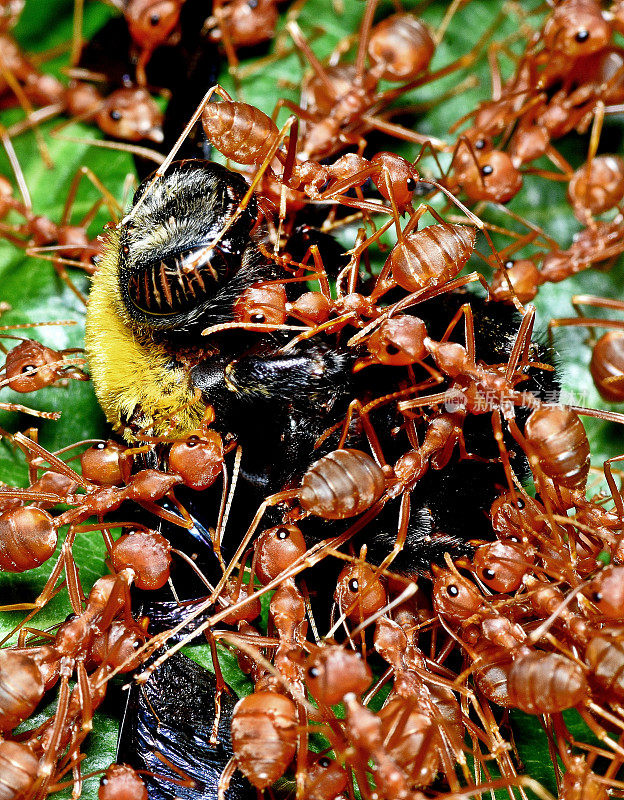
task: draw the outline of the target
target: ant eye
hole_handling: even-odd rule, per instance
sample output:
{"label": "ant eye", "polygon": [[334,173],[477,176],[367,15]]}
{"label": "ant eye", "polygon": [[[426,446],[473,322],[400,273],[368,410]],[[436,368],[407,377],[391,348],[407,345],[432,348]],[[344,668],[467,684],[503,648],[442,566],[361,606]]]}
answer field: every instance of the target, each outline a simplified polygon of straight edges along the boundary
{"label": "ant eye", "polygon": [[357,592],[359,588],[359,584],[357,580],[358,579],[351,579],[348,584],[348,587],[351,592]]}
{"label": "ant eye", "polygon": [[150,25],[154,27],[156,27],[160,22],[160,15],[156,14],[152,14],[150,18]]}
{"label": "ant eye", "polygon": [[514,265],[514,261],[512,260],[508,260],[504,263],[504,267],[507,269],[511,269]]}
{"label": "ant eye", "polygon": [[114,121],[117,121],[121,120],[122,116],[121,112],[116,109],[112,109],[109,113],[110,118]]}
{"label": "ant eye", "polygon": [[94,444],[94,449],[98,450],[102,450],[105,449],[106,445],[106,443],[104,442],[100,442],[95,445]]}
{"label": "ant eye", "polygon": [[484,176],[487,176],[493,173],[494,169],[491,165],[486,165],[482,167],[481,171]]}
{"label": "ant eye", "polygon": [[575,40],[580,43],[582,43],[588,40],[590,35],[589,31],[585,29],[582,29],[577,32],[575,36]]}
{"label": "ant eye", "polygon": [[486,144],[485,140],[481,138],[475,141],[475,149],[480,150],[484,149]]}
{"label": "ant eye", "polygon": [[314,666],[308,669],[308,676],[311,678],[316,678],[321,674],[321,670],[318,667]]}
{"label": "ant eye", "polygon": [[282,541],[290,537],[290,532],[285,528],[280,528],[277,532],[276,534],[278,539]]}
{"label": "ant eye", "polygon": [[259,0],[248,0],[247,4],[250,9],[254,9],[258,7],[259,3]]}
{"label": "ant eye", "polygon": [[330,759],[326,757],[323,757],[319,759],[318,763],[321,767],[325,768],[329,767],[331,763]]}
{"label": "ant eye", "polygon": [[519,497],[516,503],[516,507],[520,510],[524,509],[526,504],[524,500],[520,498]]}
{"label": "ant eye", "polygon": [[199,437],[198,437],[194,435],[188,438],[187,443],[186,443],[188,447],[195,447],[198,443],[199,445]]}
{"label": "ant eye", "polygon": [[261,323],[265,322],[265,315],[261,313],[255,313],[257,314],[252,314],[250,318],[251,322],[257,323]]}
{"label": "ant eye", "polygon": [[393,344],[389,344],[386,346],[386,350],[387,354],[391,356],[396,355],[400,352],[400,348]]}
{"label": "ant eye", "polygon": [[492,569],[488,568],[487,568],[482,571],[483,577],[487,580],[492,580],[495,578],[495,574],[496,574]]}
{"label": "ant eye", "polygon": [[37,368],[36,365],[31,364],[27,364],[22,367],[21,372],[23,374],[28,372]]}
{"label": "ant eye", "polygon": [[521,543],[521,539],[517,536],[513,535],[509,537],[508,537],[510,542],[511,541],[517,543]]}
{"label": "ant eye", "polygon": [[601,592],[594,592],[592,595],[592,600],[597,603],[601,602],[603,598],[603,596]]}
{"label": "ant eye", "polygon": [[407,190],[411,192],[415,190],[417,185],[415,180],[411,177],[409,177],[406,182],[406,186]]}
{"label": "ant eye", "polygon": [[459,591],[458,587],[454,584],[450,584],[447,589],[449,596],[453,597],[453,598],[458,596],[459,592]]}

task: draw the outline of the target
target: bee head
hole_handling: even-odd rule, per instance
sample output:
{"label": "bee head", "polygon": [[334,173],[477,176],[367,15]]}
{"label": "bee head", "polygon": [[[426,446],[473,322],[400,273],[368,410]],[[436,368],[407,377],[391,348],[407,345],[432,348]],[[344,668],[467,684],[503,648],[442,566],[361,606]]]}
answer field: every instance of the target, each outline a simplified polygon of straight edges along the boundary
{"label": "bee head", "polygon": [[241,210],[240,204],[249,187],[242,177],[217,164],[195,159],[174,163],[164,176],[146,179],[137,190],[133,202],[134,210],[121,230],[118,274],[121,297],[131,320],[157,329],[188,330],[195,320],[200,320],[214,297],[240,268],[243,255],[250,242],[250,232],[256,219],[256,205],[253,196],[245,209]]}

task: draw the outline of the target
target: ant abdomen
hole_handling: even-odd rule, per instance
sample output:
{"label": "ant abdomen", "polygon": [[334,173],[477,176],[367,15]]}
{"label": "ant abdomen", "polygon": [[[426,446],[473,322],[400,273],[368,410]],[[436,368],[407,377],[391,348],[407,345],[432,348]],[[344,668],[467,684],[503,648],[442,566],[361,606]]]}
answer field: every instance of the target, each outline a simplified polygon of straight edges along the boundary
{"label": "ant abdomen", "polygon": [[35,659],[28,655],[3,648],[0,652],[0,730],[9,732],[23,721],[31,716],[42,698],[44,691],[44,682],[41,670]]}
{"label": "ant abdomen", "polygon": [[100,786],[98,790],[98,800],[147,800],[148,796],[147,789],[142,779],[133,768],[125,764],[111,764],[106,771],[100,782]]}
{"label": "ant abdomen", "polygon": [[343,519],[357,515],[371,507],[381,496],[385,489],[385,479],[381,469],[370,456],[359,450],[351,449],[335,450],[318,461],[304,474],[300,496],[300,503],[303,509],[325,519]]}
{"label": "ant abdomen", "polygon": [[624,698],[624,643],[619,639],[613,639],[605,635],[598,634],[590,640],[585,653],[585,657],[594,677],[600,685],[620,698]]}
{"label": "ant abdomen", "polygon": [[589,444],[585,430],[577,413],[573,410],[561,407],[544,407],[533,411],[526,422],[525,433],[529,442],[539,458],[541,468],[545,474],[559,484],[571,489],[582,488],[585,484],[589,472],[590,462]]}
{"label": "ant abdomen", "polygon": [[232,716],[232,746],[238,767],[257,789],[262,790],[273,784],[285,771],[295,754],[297,738],[297,712],[295,704],[286,696],[273,692],[261,691],[242,698],[234,708]]}
{"label": "ant abdomen", "polygon": [[202,116],[202,123],[206,136],[225,157],[242,164],[255,164],[262,161],[279,133],[277,126],[268,116],[258,109],[246,103],[230,101],[223,101],[218,103],[207,103]]}
{"label": "ant abdomen", "polygon": [[54,553],[57,541],[57,532],[52,519],[46,511],[33,506],[13,508],[0,515],[0,569],[10,572],[21,572],[32,569],[41,565]]}
{"label": "ant abdomen", "polygon": [[510,704],[526,713],[533,714],[556,713],[575,706],[582,702],[588,695],[587,681],[581,667],[569,659],[556,653],[532,652],[514,661],[509,671],[508,686]]}
{"label": "ant abdomen", "polygon": [[476,239],[476,230],[467,226],[448,223],[427,226],[413,234],[409,234],[395,246],[389,257],[393,278],[399,286],[407,291],[412,292],[442,284],[457,276],[474,251]]}
{"label": "ant abdomen", "polygon": [[624,402],[624,334],[620,331],[609,331],[600,338],[593,348],[590,369],[591,375],[601,397],[608,402]]}
{"label": "ant abdomen", "polygon": [[28,795],[38,774],[39,760],[25,743],[10,741],[0,741],[0,799],[5,800],[18,800]]}
{"label": "ant abdomen", "polygon": [[435,51],[435,43],[426,24],[411,13],[397,13],[388,17],[375,26],[371,33],[368,50],[371,60],[385,69],[380,78],[390,81],[409,81],[428,67]]}

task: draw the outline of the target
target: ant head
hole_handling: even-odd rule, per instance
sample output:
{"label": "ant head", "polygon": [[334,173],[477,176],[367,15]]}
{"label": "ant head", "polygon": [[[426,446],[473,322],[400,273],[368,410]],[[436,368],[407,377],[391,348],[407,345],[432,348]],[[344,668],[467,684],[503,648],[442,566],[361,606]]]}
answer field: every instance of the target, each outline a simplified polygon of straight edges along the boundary
{"label": "ant head", "polygon": [[358,653],[346,649],[338,645],[328,645],[318,649],[307,658],[304,665],[306,684],[310,692],[318,701],[328,705],[334,705],[342,700],[347,693],[362,694],[370,684],[372,679],[371,670]]}
{"label": "ant head", "polygon": [[371,164],[377,167],[378,173],[373,174],[373,179],[379,191],[385,199],[395,203],[401,214],[412,200],[420,177],[418,172],[410,162],[400,156],[393,153],[383,151],[376,154],[371,160]]}
{"label": "ant head", "polygon": [[474,615],[483,606],[483,598],[476,586],[464,578],[456,571],[432,567],[435,577],[433,588],[433,600],[435,612],[454,621],[463,621]]}
{"label": "ant head", "polygon": [[528,534],[537,533],[544,529],[547,521],[537,518],[546,513],[542,505],[527,494],[516,491],[515,500],[510,491],[506,491],[495,499],[491,507],[490,515],[493,529],[502,537],[518,540],[525,539]]}
{"label": "ant head", "polygon": [[221,473],[223,466],[223,443],[220,434],[212,430],[205,429],[192,432],[185,440],[177,441],[171,446],[168,462],[170,471],[182,477],[185,485],[196,490],[204,490],[213,484]]}
{"label": "ant head", "polygon": [[367,346],[374,359],[380,363],[395,366],[404,366],[413,364],[425,358],[428,353],[424,343],[427,336],[427,332],[424,322],[417,317],[409,315],[401,315],[389,319],[383,322],[368,339]]}
{"label": "ant head", "polygon": [[165,42],[178,24],[182,3],[178,0],[129,0],[125,10],[125,17],[131,37],[137,45],[150,50]]}
{"label": "ant head", "polygon": [[245,289],[234,304],[234,318],[239,321],[255,324],[266,324],[283,325],[287,319],[286,306],[287,300],[285,287],[280,284],[256,284]]}
{"label": "ant head", "polygon": [[139,87],[125,87],[116,90],[109,95],[95,117],[96,122],[103,132],[115,138],[133,142],[141,141],[146,139],[159,143],[163,142],[164,136],[162,129],[163,115],[151,96],[146,90]]}
{"label": "ant head", "polygon": [[385,606],[387,602],[386,590],[383,583],[368,564],[361,562],[356,562],[345,567],[340,574],[334,594],[334,599],[337,603],[341,612],[351,619],[361,622],[367,619]]}
{"label": "ant head", "polygon": [[590,0],[565,0],[559,3],[546,23],[543,36],[546,48],[573,57],[588,55],[604,48],[609,44],[611,37],[611,28],[609,22],[604,18],[599,4]]}
{"label": "ant head", "polygon": [[464,191],[472,202],[484,200],[500,203],[505,203],[511,200],[521,188],[523,181],[521,173],[514,165],[509,155],[501,150],[491,150],[470,161],[462,175],[461,182]]}
{"label": "ant head", "polygon": [[260,581],[265,585],[289,568],[292,564],[306,552],[306,544],[300,529],[296,525],[284,524],[264,530],[258,538],[254,546],[256,573]]}
{"label": "ant head", "polygon": [[537,294],[541,279],[540,272],[532,260],[525,259],[514,261],[508,261],[504,262],[505,273],[498,269],[492,280],[491,289],[492,298],[498,302],[510,303],[514,301],[507,279],[508,278],[519,301],[524,305],[534,299]]}

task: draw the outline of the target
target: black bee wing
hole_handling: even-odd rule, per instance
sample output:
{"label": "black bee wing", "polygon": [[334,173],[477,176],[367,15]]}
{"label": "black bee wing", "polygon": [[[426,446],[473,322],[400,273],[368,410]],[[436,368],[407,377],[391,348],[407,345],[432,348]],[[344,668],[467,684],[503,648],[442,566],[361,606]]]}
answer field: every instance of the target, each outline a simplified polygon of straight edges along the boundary
{"label": "black bee wing", "polygon": [[[216,683],[214,675],[184,655],[176,653],[157,669],[145,684],[133,683],[121,727],[117,756],[118,763],[126,763],[138,770],[145,770],[153,774],[143,776],[150,800],[216,800],[219,779],[232,754],[230,726],[235,699],[225,693],[222,697],[217,746],[211,743],[210,738],[215,719],[215,697]],[[225,797],[229,800],[246,800],[256,797],[256,791],[238,771],[233,777]]]}

